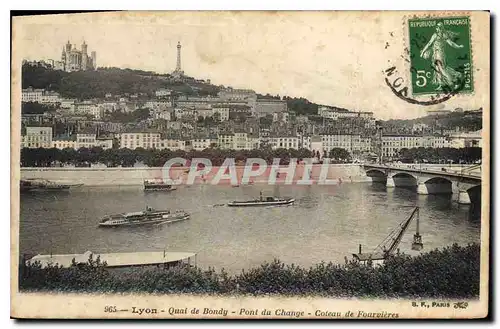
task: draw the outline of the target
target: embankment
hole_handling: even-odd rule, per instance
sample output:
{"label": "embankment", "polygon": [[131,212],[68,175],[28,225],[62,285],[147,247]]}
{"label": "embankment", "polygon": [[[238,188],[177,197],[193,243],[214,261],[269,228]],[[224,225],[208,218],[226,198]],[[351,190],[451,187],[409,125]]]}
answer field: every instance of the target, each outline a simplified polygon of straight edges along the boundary
{"label": "embankment", "polygon": [[[84,184],[88,186],[110,186],[133,185],[142,185],[145,179],[167,179],[167,173],[160,167],[153,168],[143,167],[121,168],[21,168],[21,179],[45,179],[62,183]],[[328,164],[324,168],[320,165],[313,165],[310,171],[307,166],[298,165],[295,169],[291,184],[295,184],[307,177],[309,171],[311,180],[315,182],[323,178],[336,182],[361,182],[372,181],[358,164]],[[202,176],[198,173],[189,173],[190,167],[172,167],[168,172],[169,178],[173,180],[181,180],[184,184],[191,179],[194,184],[201,183],[210,183],[216,181],[220,184],[234,184],[235,182],[228,179],[230,173],[227,168],[214,167]],[[254,183],[267,183],[271,175],[275,177],[269,166],[265,171],[249,180]],[[238,184],[240,184],[245,170],[256,172],[260,169],[241,166],[236,166],[232,168]],[[288,175],[283,172],[289,167],[280,166],[281,173],[276,179],[276,184],[285,184]],[[198,172],[204,169],[198,168]]]}
{"label": "embankment", "polygon": [[[224,167],[213,167],[209,170],[201,167],[196,169],[188,167],[170,167],[167,173],[162,167],[125,167],[113,168],[101,167],[79,168],[72,167],[28,168],[21,168],[21,179],[45,179],[62,183],[84,184],[88,186],[115,186],[142,185],[145,179],[179,180],[180,184],[208,184],[227,185],[242,184],[242,179],[245,172],[251,172],[250,183],[269,183],[270,177],[276,177],[274,184],[305,184],[304,181],[310,179],[313,184],[323,181],[328,180],[327,184],[358,182],[371,182],[372,178],[367,176],[365,171],[360,164],[328,164],[322,165],[318,164],[313,166],[297,165],[293,171],[293,177],[285,173],[291,167],[285,166],[279,166],[280,174],[278,178],[269,165],[265,168],[244,166]],[[467,166],[434,164],[398,164],[397,167],[437,171],[444,169],[448,172],[461,172]],[[480,173],[480,169],[474,169],[473,173]],[[229,179],[233,172],[233,180]]]}

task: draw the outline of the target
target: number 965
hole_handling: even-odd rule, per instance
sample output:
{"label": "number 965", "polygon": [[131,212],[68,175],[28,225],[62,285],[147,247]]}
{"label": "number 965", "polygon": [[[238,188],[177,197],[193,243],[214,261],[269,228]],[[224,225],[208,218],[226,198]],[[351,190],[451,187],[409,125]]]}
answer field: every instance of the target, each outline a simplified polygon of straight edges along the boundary
{"label": "number 965", "polygon": [[116,306],[105,306],[104,311],[105,312],[116,312],[117,310],[116,311]]}

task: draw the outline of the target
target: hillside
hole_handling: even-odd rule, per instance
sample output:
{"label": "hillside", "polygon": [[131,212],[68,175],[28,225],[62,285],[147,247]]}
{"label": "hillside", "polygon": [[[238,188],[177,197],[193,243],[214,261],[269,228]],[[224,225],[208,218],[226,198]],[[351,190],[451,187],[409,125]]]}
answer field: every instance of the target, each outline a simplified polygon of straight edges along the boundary
{"label": "hillside", "polygon": [[206,83],[198,82],[194,78],[186,77],[185,81],[177,81],[170,75],[162,75],[152,72],[137,70],[113,68],[100,68],[95,71],[89,71],[67,72],[47,69],[41,66],[33,66],[25,63],[22,68],[22,88],[26,88],[30,87],[44,89],[58,92],[64,97],[81,99],[104,98],[106,93],[110,93],[114,95],[133,94],[139,94],[152,96],[157,89],[166,88],[181,93],[191,95],[216,95],[220,88],[216,86]]}
{"label": "hillside", "polygon": [[[40,66],[25,64],[22,68],[22,88],[31,87],[55,91],[65,98],[74,98],[82,100],[97,98],[104,98],[107,93],[118,95],[135,94],[146,97],[152,97],[156,90],[164,88],[172,90],[177,93],[192,96],[216,96],[223,86],[218,86],[190,77],[186,77],[181,81],[175,79],[169,74],[160,74],[153,72],[138,70],[114,68],[100,68],[95,71],[88,71],[68,72],[53,70]],[[482,119],[479,115],[466,111],[464,112],[452,112],[445,115],[424,117],[411,120],[389,120],[385,122],[387,127],[410,129],[415,123],[423,123],[429,126],[435,126],[445,129],[454,129],[458,127],[470,131],[479,130],[482,126]],[[299,115],[317,115],[319,105],[304,98],[265,94],[267,95],[257,94],[258,99],[280,99],[286,101],[289,110]],[[26,113],[38,113],[39,109],[30,109]],[[337,110],[349,111],[347,109],[337,108]]]}
{"label": "hillside", "polygon": [[[103,98],[108,93],[115,95],[134,94],[152,96],[156,90],[163,88],[169,89],[181,94],[193,96],[216,96],[221,87],[206,82],[202,82],[191,77],[187,77],[181,81],[177,81],[169,74],[159,74],[147,71],[115,68],[100,68],[95,71],[89,71],[67,72],[48,69],[42,66],[34,66],[26,63],[22,68],[22,88],[30,87],[49,90],[58,92],[63,97],[83,100],[95,98]],[[286,101],[289,109],[297,114],[312,115],[317,114],[318,105],[303,98],[273,96],[269,94],[263,95],[258,94],[258,99],[282,99]]]}
{"label": "hillside", "polygon": [[467,131],[476,131],[482,129],[482,115],[471,111],[466,111],[462,112],[451,112],[447,114],[429,116],[408,120],[389,120],[384,123],[388,126],[399,127],[411,129],[414,124],[423,124],[447,130],[454,130],[458,127]]}

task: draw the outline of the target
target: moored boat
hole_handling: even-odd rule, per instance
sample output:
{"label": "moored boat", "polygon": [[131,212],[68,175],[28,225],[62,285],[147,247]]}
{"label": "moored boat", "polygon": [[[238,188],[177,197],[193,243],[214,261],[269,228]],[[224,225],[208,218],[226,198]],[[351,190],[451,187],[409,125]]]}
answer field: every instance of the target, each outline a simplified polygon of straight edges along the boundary
{"label": "moored boat", "polygon": [[185,220],[190,218],[189,213],[181,210],[174,211],[166,210],[156,210],[147,206],[146,211],[132,212],[106,216],[99,221],[99,226],[106,227],[128,226],[132,226],[150,224],[159,224],[175,222]]}
{"label": "moored boat", "polygon": [[165,182],[161,180],[145,180],[144,183],[144,191],[172,191],[176,189],[175,187],[172,187],[172,185]]}
{"label": "moored boat", "polygon": [[296,201],[295,200],[294,198],[283,198],[270,196],[266,197],[263,197],[261,192],[259,199],[252,200],[246,201],[234,201],[227,203],[229,204],[226,205],[235,207],[250,206],[272,206],[287,205],[291,204]]}
{"label": "moored boat", "polygon": [[25,179],[20,181],[20,192],[35,191],[61,191],[68,190],[71,188],[82,186],[84,184],[74,184],[58,183],[43,179]]}

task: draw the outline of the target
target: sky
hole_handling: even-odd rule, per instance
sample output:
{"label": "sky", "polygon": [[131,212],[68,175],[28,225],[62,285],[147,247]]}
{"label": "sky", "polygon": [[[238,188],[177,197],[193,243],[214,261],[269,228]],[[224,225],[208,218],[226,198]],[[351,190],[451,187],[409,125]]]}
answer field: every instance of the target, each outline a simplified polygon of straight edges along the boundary
{"label": "sky", "polygon": [[378,119],[406,119],[422,116],[430,109],[478,108],[487,106],[489,81],[489,58],[476,58],[475,68],[476,92],[471,95],[456,97],[440,105],[426,106],[410,104],[396,97],[385,84],[383,71],[395,64],[404,80],[408,81],[409,71],[403,57],[407,39],[404,13],[372,12],[195,12],[151,12],[129,13],[123,12],[23,17],[15,18],[13,28],[15,58],[33,60],[60,59],[63,46],[68,40],[80,49],[83,39],[88,45],[88,51],[97,51],[97,66],[141,69],[168,74],[175,69],[177,41],[182,43],[182,68],[187,75],[203,79],[210,79],[213,84],[252,89],[259,93],[306,98],[315,103],[342,107],[358,111],[372,111]]}

